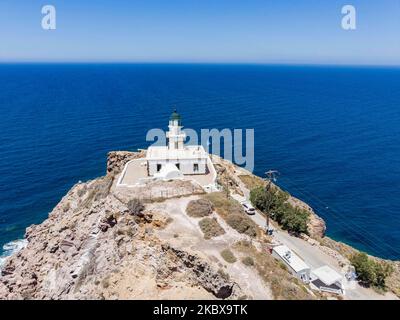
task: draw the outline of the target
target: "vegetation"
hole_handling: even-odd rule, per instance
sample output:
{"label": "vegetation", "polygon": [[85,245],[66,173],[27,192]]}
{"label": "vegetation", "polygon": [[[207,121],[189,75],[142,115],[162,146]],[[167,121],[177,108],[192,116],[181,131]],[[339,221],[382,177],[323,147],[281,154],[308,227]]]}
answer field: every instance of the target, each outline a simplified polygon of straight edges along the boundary
{"label": "vegetation", "polygon": [[307,211],[302,209],[296,208],[288,204],[284,204],[284,205],[278,208],[273,216],[274,219],[281,225],[283,229],[293,232],[297,234],[303,233],[307,234],[308,230],[307,226],[310,213]]}
{"label": "vegetation", "polygon": [[221,217],[226,218],[228,215],[236,213],[244,213],[243,209],[239,202],[231,198],[227,198],[222,192],[215,192],[204,195],[204,198],[210,201],[217,212]]}
{"label": "vegetation", "polygon": [[197,218],[205,217],[210,215],[212,213],[213,209],[212,203],[209,200],[205,199],[197,199],[199,200],[194,200],[190,201],[188,205],[187,204],[186,212],[189,216]]}
{"label": "vegetation", "polygon": [[248,256],[242,259],[242,263],[247,266],[254,266],[255,263],[253,258]]}
{"label": "vegetation", "polygon": [[262,279],[271,289],[274,299],[279,300],[297,300],[314,299],[314,297],[305,289],[303,284],[299,283],[296,278],[287,271],[279,267],[279,261],[274,258],[268,253],[264,251],[260,251],[248,241],[240,241],[234,245],[234,249],[245,254],[253,260],[254,266]]}
{"label": "vegetation", "polygon": [[222,269],[220,269],[222,268],[218,269],[218,273],[221,277],[227,281],[231,280],[230,279],[230,275]]}
{"label": "vegetation", "polygon": [[[90,186],[91,187],[82,187],[85,191],[83,194],[87,194],[87,195],[83,200],[81,206],[88,209],[93,202],[104,198],[108,196],[111,187],[114,179],[112,175],[108,175],[101,178],[95,180]],[[79,194],[80,190],[79,192],[78,190],[78,196]],[[86,192],[87,189],[88,192]]]}
{"label": "vegetation", "polygon": [[65,212],[69,211],[70,207],[70,202],[68,202],[64,204],[63,208],[63,212]]}
{"label": "vegetation", "polygon": [[227,249],[223,249],[225,250],[221,251],[221,255],[224,259],[226,261],[229,263],[233,263],[237,261],[236,257],[234,255],[231,250]]}
{"label": "vegetation", "polygon": [[257,176],[253,175],[238,175],[239,179],[243,182],[248,189],[251,190],[257,187],[266,185],[266,182],[261,178]]}
{"label": "vegetation", "polygon": [[376,261],[370,258],[364,253],[357,253],[352,256],[350,260],[352,264],[355,268],[360,283],[366,286],[370,286],[375,287],[381,289],[386,289],[386,285],[385,280],[391,273],[393,271],[391,266],[386,263]]}
{"label": "vegetation", "polygon": [[199,221],[199,225],[204,235],[204,239],[209,239],[225,234],[225,230],[220,226],[216,219],[217,218],[203,218],[203,219]]}
{"label": "vegetation", "polygon": [[212,204],[216,211],[227,223],[231,227],[240,233],[246,234],[252,237],[256,237],[258,228],[256,224],[246,215],[241,204],[232,198],[228,198],[221,192],[208,193],[210,194],[205,195],[205,198],[209,200]]}
{"label": "vegetation", "polygon": [[139,199],[135,198],[129,201],[127,205],[130,216],[131,215],[140,217],[143,216],[143,212],[145,208],[143,204]]}
{"label": "vegetation", "polygon": [[310,213],[306,210],[294,207],[287,202],[289,195],[275,187],[271,187],[271,189],[267,191],[263,186],[259,186],[252,189],[250,193],[250,200],[254,206],[265,213],[269,213],[271,217],[281,225],[283,229],[293,232],[297,234],[302,233],[308,233],[307,225]]}
{"label": "vegetation", "polygon": [[252,220],[243,214],[239,214],[235,213],[237,214],[230,214],[226,219],[227,224],[234,229],[240,233],[248,235],[252,237],[256,237],[257,235],[257,231],[256,226]]}
{"label": "vegetation", "polygon": [[85,183],[82,187],[78,188],[77,193],[79,197],[81,197],[86,193],[87,189],[87,185]]}

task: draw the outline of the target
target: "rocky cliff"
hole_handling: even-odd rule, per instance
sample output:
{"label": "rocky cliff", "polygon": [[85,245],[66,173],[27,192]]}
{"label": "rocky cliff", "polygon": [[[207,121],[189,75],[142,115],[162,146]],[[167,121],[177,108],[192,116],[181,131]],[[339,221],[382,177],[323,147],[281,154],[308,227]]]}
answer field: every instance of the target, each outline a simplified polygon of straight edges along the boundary
{"label": "rocky cliff", "polygon": [[[185,212],[185,207],[189,201],[200,197],[203,192],[189,182],[177,181],[164,182],[162,188],[175,190],[170,200],[157,198],[145,203],[144,214],[139,216],[132,215],[128,208],[129,200],[135,198],[141,193],[160,187],[160,182],[149,183],[144,190],[120,189],[115,187],[116,179],[127,161],[144,156],[144,152],[135,153],[125,152],[111,152],[108,156],[107,176],[83,183],[78,183],[65,195],[43,223],[27,228],[25,237],[28,242],[26,247],[8,259],[2,268],[0,280],[0,299],[119,299],[194,298],[236,299],[241,297],[272,298],[267,284],[261,284],[256,272],[244,266],[231,270],[226,261],[220,256],[219,251],[233,243],[245,239],[240,235],[228,234],[216,240],[205,240],[197,222],[188,217]],[[247,279],[254,279],[255,285],[243,280],[242,273],[248,273]]]}
{"label": "rocky cliff", "polygon": [[[107,175],[91,181],[75,184],[40,225],[31,225],[26,231],[27,246],[16,254],[8,258],[1,270],[0,283],[0,299],[208,299],[319,299],[321,295],[312,292],[296,280],[273,259],[267,251],[270,239],[261,232],[249,236],[227,222],[220,213],[226,206],[222,197],[209,210],[209,220],[205,221],[187,214],[186,209],[189,203],[204,198],[204,192],[199,186],[189,181],[151,181],[145,187],[129,188],[116,187],[116,182],[125,163],[133,159],[143,157],[145,152],[127,152],[119,151],[108,153]],[[237,177],[244,172],[230,163],[221,159],[215,159],[220,181],[228,184],[239,193],[241,181]],[[144,210],[138,215],[130,206],[130,200],[139,198],[144,203]],[[319,237],[325,232],[325,226],[316,216],[315,232]],[[213,221],[223,231],[214,236],[205,222]],[[161,189],[172,192],[163,192],[163,197],[148,196]]]}

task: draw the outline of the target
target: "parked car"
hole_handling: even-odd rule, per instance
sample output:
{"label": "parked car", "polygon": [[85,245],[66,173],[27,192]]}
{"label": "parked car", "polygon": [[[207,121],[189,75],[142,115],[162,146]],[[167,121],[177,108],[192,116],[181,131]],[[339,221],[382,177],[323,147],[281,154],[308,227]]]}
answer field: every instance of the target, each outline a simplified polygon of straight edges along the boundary
{"label": "parked car", "polygon": [[255,209],[249,202],[245,201],[243,201],[242,204],[243,207],[245,212],[249,215],[254,215],[255,213]]}

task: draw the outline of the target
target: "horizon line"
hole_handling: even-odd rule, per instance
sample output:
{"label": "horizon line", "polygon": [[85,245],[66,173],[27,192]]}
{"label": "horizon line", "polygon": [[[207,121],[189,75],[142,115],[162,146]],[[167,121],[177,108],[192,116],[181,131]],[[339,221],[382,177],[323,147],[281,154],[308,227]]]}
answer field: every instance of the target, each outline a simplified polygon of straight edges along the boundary
{"label": "horizon line", "polygon": [[112,61],[108,60],[92,61],[88,61],[84,60],[80,61],[63,60],[55,61],[44,61],[36,60],[30,61],[0,61],[0,65],[21,65],[34,64],[38,65],[43,64],[101,64],[117,65],[119,64],[146,65],[214,65],[234,65],[277,66],[314,66],[337,67],[386,67],[399,68],[400,64],[392,64],[346,63],[317,63],[309,62],[305,63],[297,62],[244,62],[236,61],[238,62],[206,61],[127,61]]}

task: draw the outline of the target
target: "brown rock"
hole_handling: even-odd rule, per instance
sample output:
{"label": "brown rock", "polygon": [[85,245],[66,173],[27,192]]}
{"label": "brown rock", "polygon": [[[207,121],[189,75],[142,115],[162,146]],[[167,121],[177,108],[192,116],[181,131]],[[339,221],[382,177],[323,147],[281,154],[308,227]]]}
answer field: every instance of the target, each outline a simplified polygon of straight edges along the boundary
{"label": "brown rock", "polygon": [[120,173],[127,162],[134,159],[141,158],[145,157],[145,151],[134,152],[122,151],[113,151],[108,153],[107,160],[107,173],[116,174]]}

